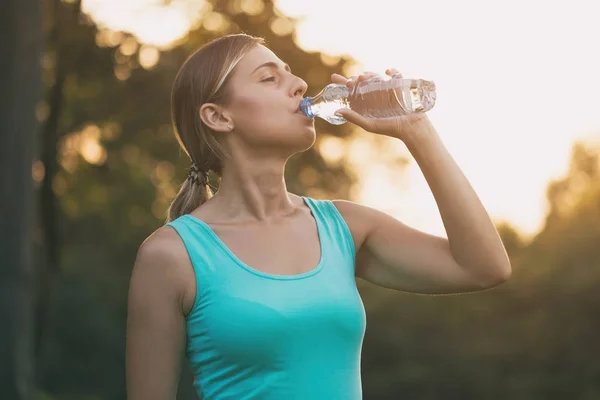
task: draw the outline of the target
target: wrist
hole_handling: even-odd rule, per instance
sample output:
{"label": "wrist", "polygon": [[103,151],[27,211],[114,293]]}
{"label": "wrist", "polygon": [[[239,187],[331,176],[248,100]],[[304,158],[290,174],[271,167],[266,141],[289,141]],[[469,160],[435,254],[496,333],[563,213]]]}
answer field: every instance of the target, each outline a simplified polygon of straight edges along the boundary
{"label": "wrist", "polygon": [[411,153],[413,153],[424,147],[439,145],[441,140],[435,128],[428,118],[426,116],[415,123],[411,124],[399,138],[403,141]]}

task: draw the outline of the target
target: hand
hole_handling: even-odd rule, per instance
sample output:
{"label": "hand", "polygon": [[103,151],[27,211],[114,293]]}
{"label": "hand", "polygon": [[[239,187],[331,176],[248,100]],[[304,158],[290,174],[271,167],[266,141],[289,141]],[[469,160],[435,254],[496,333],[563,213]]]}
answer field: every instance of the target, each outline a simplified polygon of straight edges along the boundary
{"label": "hand", "polygon": [[[376,119],[362,116],[356,112],[346,108],[335,111],[350,122],[369,132],[383,135],[398,138],[404,141],[409,140],[424,130],[433,128],[430,121],[425,113],[415,113],[403,116]],[[340,84],[346,84],[349,89],[360,82],[379,75],[372,72],[366,72],[358,76],[353,76],[348,79],[338,74],[332,74],[331,79],[333,83]],[[397,75],[400,73],[395,69],[386,69],[386,75]]]}

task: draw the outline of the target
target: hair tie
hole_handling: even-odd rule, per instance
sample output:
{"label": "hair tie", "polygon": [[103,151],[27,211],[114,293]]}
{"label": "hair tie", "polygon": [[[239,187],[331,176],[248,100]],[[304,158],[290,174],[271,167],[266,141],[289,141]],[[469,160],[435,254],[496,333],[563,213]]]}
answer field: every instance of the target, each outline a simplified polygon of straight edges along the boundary
{"label": "hair tie", "polygon": [[188,173],[187,178],[193,184],[198,183],[202,185],[207,185],[208,183],[209,170],[204,171],[200,170],[194,162],[192,162],[189,169]]}

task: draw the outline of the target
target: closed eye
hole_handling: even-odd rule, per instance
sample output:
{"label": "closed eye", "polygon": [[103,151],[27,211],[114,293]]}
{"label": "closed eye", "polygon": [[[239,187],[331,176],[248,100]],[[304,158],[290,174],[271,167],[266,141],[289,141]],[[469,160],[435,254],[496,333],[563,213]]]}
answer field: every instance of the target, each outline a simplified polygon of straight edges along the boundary
{"label": "closed eye", "polygon": [[275,81],[275,77],[269,77],[264,79],[260,82],[273,82]]}

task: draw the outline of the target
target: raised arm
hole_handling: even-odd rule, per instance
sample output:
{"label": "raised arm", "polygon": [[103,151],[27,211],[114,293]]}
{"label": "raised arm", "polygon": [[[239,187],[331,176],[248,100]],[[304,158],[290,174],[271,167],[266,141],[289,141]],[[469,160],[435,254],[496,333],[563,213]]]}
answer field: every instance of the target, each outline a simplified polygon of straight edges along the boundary
{"label": "raised arm", "polygon": [[[432,294],[443,294],[476,291],[496,286],[506,281],[512,273],[510,262],[498,232],[478,196],[454,159],[450,154],[426,114],[410,114],[402,116],[378,119],[364,117],[349,109],[343,109],[336,112],[367,131],[402,140],[417,162],[435,198],[448,238],[431,235],[412,228],[384,213],[349,202],[335,202],[338,208],[350,226],[358,251],[356,261],[356,272],[357,276],[381,286],[404,291]],[[345,83],[351,86],[370,77],[362,75],[356,79]],[[345,79],[337,74],[331,77],[337,83],[344,83]],[[389,75],[398,71],[388,70]]]}
{"label": "raised arm", "polygon": [[181,250],[186,254],[182,244],[173,230],[167,227],[157,231],[141,245],[134,265],[129,290],[127,323],[126,358],[127,396],[128,400],[168,400],[175,399],[183,356],[185,339],[185,319],[183,309],[183,302],[185,287],[181,263]]}

